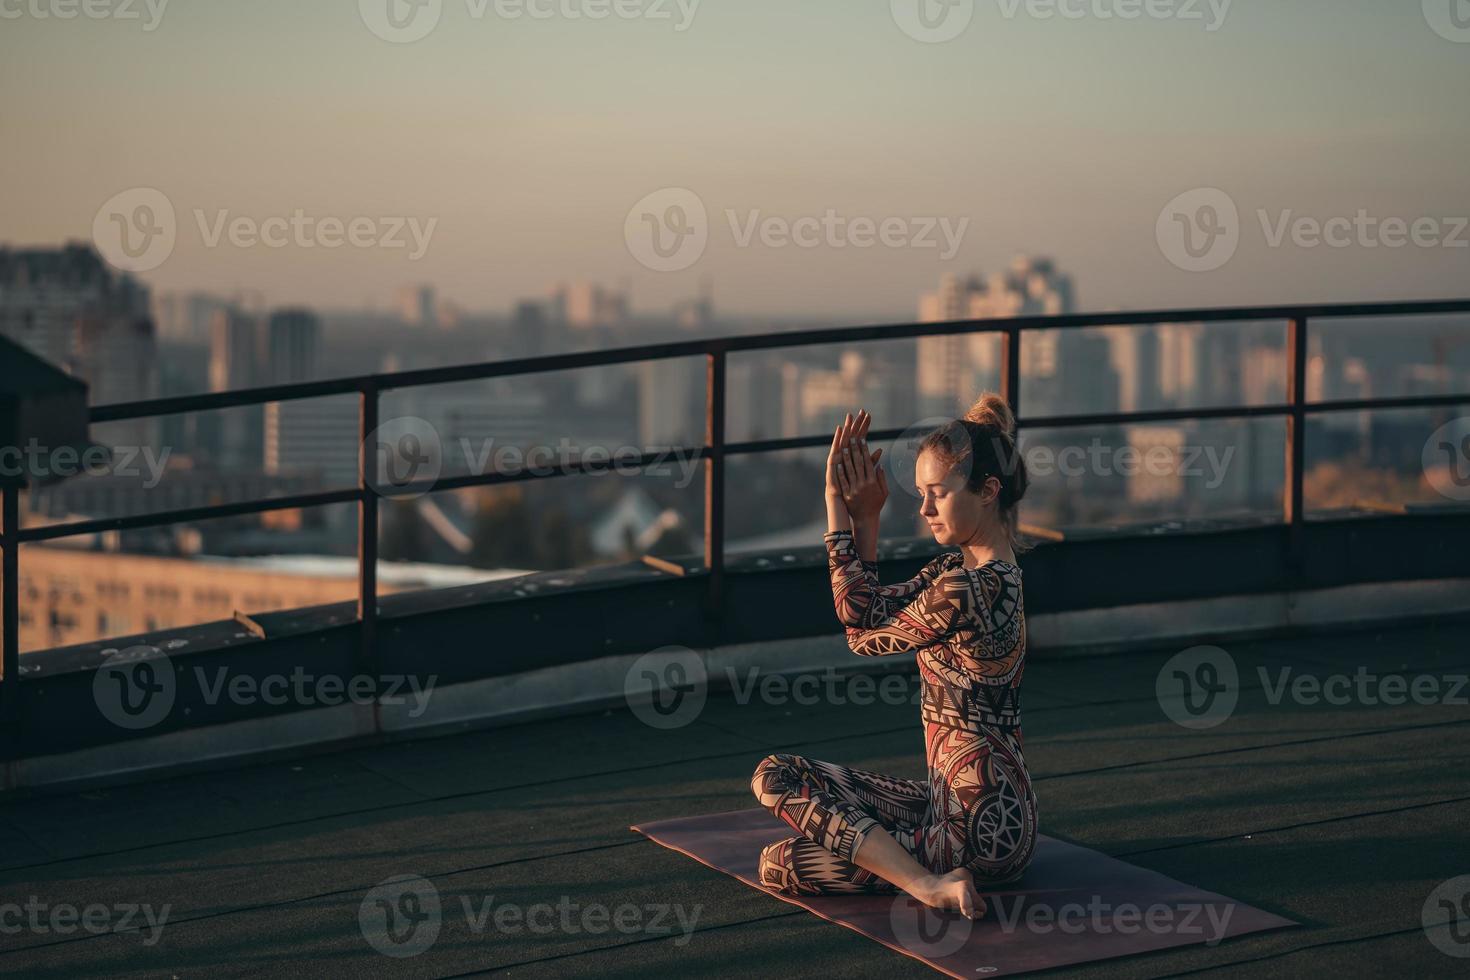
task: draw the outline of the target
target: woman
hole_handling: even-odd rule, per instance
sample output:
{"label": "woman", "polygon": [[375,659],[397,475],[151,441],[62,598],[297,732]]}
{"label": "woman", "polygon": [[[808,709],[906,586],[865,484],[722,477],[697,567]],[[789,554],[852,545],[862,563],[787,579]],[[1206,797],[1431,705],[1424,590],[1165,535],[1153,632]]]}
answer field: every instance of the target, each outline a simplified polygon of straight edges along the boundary
{"label": "woman", "polygon": [[898,888],[931,907],[956,909],[971,919],[984,915],[987,907],[974,888],[1018,879],[1031,860],[1036,838],[1037,807],[1022,753],[1018,692],[1024,666],[1025,632],[1016,508],[1028,485],[1025,467],[1016,449],[1014,416],[1002,397],[986,392],[964,416],[929,434],[920,444],[914,468],[921,513],[939,543],[961,549],[939,554],[908,582],[884,587],[877,580],[876,544],[880,513],[889,492],[878,451],[869,456],[866,437],[872,419],[863,411],[835,431],[827,465],[828,555],[835,607],[853,653],[869,657],[916,653],[921,681],[928,779],[910,780],[779,752],[762,759],[751,781],[757,800],[801,835],[771,844],[760,854],[760,882],[786,894],[892,893]]}

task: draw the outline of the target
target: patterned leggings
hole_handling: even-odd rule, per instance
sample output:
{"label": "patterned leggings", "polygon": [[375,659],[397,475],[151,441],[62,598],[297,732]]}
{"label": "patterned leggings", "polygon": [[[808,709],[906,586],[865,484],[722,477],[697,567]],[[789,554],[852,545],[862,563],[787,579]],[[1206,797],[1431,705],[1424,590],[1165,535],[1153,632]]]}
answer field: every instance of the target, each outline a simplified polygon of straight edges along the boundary
{"label": "patterned leggings", "polygon": [[852,862],[860,842],[873,828],[882,827],[924,867],[939,875],[964,866],[973,872],[977,884],[1013,881],[1025,870],[1035,845],[1036,803],[1024,768],[1003,738],[997,743],[933,726],[929,729],[930,742],[940,741],[942,768],[930,770],[930,782],[901,778],[783,753],[769,755],[757,766],[750,785],[760,804],[801,834],[766,846],[760,856],[758,875],[762,885],[792,895],[895,893],[896,886]]}

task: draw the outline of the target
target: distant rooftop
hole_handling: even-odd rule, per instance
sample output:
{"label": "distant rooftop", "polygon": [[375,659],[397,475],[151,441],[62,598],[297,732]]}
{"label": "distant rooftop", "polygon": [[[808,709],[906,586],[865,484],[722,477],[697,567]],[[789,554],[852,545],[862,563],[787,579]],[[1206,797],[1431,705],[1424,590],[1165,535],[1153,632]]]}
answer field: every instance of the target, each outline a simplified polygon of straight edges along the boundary
{"label": "distant rooftop", "polygon": [[[387,585],[434,589],[476,584],[533,574],[534,570],[502,569],[488,569],[417,562],[380,561],[377,565],[379,582]],[[193,560],[224,566],[234,570],[256,570],[285,575],[356,580],[359,564],[354,556],[284,555],[228,557],[202,555]]]}

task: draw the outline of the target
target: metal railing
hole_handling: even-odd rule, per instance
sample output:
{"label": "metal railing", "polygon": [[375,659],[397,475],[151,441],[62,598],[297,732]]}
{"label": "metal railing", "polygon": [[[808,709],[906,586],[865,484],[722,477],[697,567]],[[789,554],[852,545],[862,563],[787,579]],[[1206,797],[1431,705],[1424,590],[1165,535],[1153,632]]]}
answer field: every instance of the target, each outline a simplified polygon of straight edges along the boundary
{"label": "metal railing", "polygon": [[[101,423],[351,394],[360,399],[358,486],[351,488],[21,529],[18,520],[19,489],[8,484],[3,491],[3,567],[3,622],[3,670],[0,691],[8,703],[14,699],[19,678],[18,553],[20,545],[100,532],[127,530],[356,501],[358,508],[358,577],[359,667],[370,676],[376,676],[378,501],[383,494],[375,484],[375,455],[361,450],[379,425],[380,396],[391,390],[702,355],[706,359],[707,385],[705,446],[677,449],[704,462],[706,613],[718,612],[724,587],[726,461],[728,457],[829,445],[830,435],[727,443],[726,438],[726,368],[730,354],[775,349],[978,333],[1000,333],[1002,357],[1001,393],[1014,408],[1020,428],[1060,428],[1165,421],[1284,418],[1287,424],[1283,520],[1297,542],[1302,521],[1305,424],[1308,415],[1340,411],[1427,408],[1470,403],[1470,393],[1307,402],[1306,395],[1308,322],[1315,318],[1396,317],[1470,313],[1470,299],[1422,302],[1118,312],[834,328],[696,340],[546,356],[161,399],[92,408],[91,422]],[[1023,414],[1020,363],[1021,336],[1027,331],[1115,326],[1286,320],[1288,352],[1287,400],[1283,404],[1029,417]],[[615,465],[609,461],[570,463],[554,473],[479,473],[395,486],[392,493],[428,492],[599,472]],[[669,449],[616,463],[642,468],[666,459]],[[871,439],[894,438],[904,429],[870,431]]]}

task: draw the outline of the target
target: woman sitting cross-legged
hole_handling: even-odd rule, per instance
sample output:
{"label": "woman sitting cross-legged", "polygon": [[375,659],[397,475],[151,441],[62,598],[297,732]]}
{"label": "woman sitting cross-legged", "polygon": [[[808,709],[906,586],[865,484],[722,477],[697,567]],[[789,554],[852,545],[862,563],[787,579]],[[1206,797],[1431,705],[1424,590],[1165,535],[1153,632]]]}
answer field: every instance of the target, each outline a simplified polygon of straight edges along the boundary
{"label": "woman sitting cross-legged", "polygon": [[915,460],[915,489],[922,501],[919,511],[940,544],[958,547],[934,558],[910,581],[884,586],[877,579],[876,548],[878,521],[888,490],[878,451],[869,456],[866,437],[872,419],[862,411],[835,432],[827,466],[828,558],[835,607],[853,653],[865,656],[916,655],[922,687],[921,716],[925,732],[927,780],[906,779],[781,752],[767,756],[756,768],[751,786],[758,801],[798,833],[763,849],[758,872],[765,886],[794,895],[906,892],[927,905],[981,917],[987,908],[976,888],[1016,880],[1031,861],[1036,839],[1037,805],[1023,756],[1018,697],[1026,644],[1021,572],[1016,563],[1016,506],[1026,490],[1026,470],[1016,448],[1014,416],[1002,398],[986,393],[967,414],[926,436]]}

